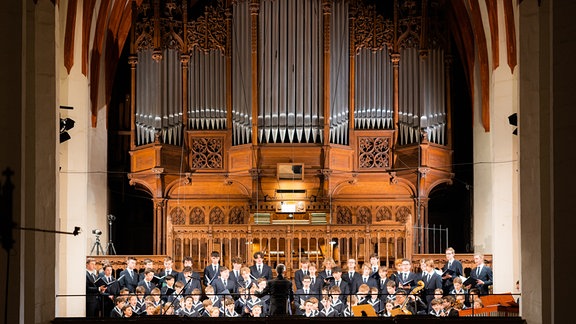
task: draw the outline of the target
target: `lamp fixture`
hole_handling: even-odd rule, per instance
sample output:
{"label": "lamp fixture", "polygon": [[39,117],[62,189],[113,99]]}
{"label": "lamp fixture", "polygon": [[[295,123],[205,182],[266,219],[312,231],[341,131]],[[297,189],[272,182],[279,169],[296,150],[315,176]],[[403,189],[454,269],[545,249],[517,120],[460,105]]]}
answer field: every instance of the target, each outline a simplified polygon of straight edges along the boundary
{"label": "lamp fixture", "polygon": [[72,129],[74,126],[75,122],[73,119],[69,118],[60,118],[60,143],[62,143],[70,139],[72,137],[68,134],[68,130]]}

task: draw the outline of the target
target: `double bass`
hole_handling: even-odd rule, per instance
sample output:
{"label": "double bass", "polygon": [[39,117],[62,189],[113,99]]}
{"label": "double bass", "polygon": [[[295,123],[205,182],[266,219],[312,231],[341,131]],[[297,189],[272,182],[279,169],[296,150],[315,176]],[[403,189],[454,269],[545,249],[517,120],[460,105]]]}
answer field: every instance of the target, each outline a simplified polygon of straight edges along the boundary
{"label": "double bass", "polygon": [[414,295],[416,294],[423,289],[425,285],[423,281],[422,280],[418,281],[417,286],[413,289],[411,291],[406,297],[404,301],[400,307],[392,309],[391,312],[391,316],[394,317],[398,315],[412,315],[412,311],[411,313],[406,307],[406,305],[409,299],[409,295]]}

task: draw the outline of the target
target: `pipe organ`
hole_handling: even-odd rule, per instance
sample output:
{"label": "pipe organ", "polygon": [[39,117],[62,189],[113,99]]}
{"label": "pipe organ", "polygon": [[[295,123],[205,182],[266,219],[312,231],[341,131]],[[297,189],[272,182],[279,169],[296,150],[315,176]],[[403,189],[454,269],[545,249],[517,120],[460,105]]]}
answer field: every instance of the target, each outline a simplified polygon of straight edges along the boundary
{"label": "pipe organ", "polygon": [[[451,181],[451,147],[447,140],[447,105],[449,40],[437,14],[444,1],[432,0],[375,2],[359,0],[240,0],[232,1],[134,0],[131,55],[134,107],[130,183],[148,192],[154,201],[155,253],[173,255],[177,260],[191,254],[202,267],[209,259],[210,250],[222,251],[225,261],[238,254],[248,259],[256,249],[266,251],[269,263],[288,262],[290,268],[302,255],[333,256],[339,261],[351,256],[365,261],[370,253],[379,253],[384,264],[397,258],[425,252],[426,245],[412,227],[426,225],[427,196],[434,186]],[[279,164],[285,170],[279,176]]]}

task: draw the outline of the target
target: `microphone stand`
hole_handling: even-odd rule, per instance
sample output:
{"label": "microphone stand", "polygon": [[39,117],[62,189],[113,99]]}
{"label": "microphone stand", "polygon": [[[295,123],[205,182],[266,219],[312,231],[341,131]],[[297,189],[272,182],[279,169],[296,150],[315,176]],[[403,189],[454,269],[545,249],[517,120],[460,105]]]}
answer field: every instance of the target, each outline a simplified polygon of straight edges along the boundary
{"label": "microphone stand", "polygon": [[179,298],[183,296],[187,288],[192,281],[192,280],[196,279],[191,275],[186,278],[189,278],[191,280],[187,280],[181,290],[180,293],[176,294],[176,296],[173,300],[169,302],[170,304],[168,308],[174,308],[174,300],[179,300]]}

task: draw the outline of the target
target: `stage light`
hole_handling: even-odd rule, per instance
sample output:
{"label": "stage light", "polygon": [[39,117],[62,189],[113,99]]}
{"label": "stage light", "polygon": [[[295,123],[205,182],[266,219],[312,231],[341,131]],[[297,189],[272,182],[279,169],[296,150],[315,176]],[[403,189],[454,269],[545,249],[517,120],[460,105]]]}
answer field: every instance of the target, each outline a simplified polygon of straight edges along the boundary
{"label": "stage light", "polygon": [[[517,113],[511,114],[513,115],[508,116],[509,124],[513,126],[518,126],[518,118]],[[513,135],[517,135],[518,133],[518,128],[516,127],[512,133]]]}
{"label": "stage light", "polygon": [[75,121],[70,118],[60,118],[60,143],[62,143],[70,139],[71,139],[71,137],[68,133],[67,131],[73,128],[75,123]]}

